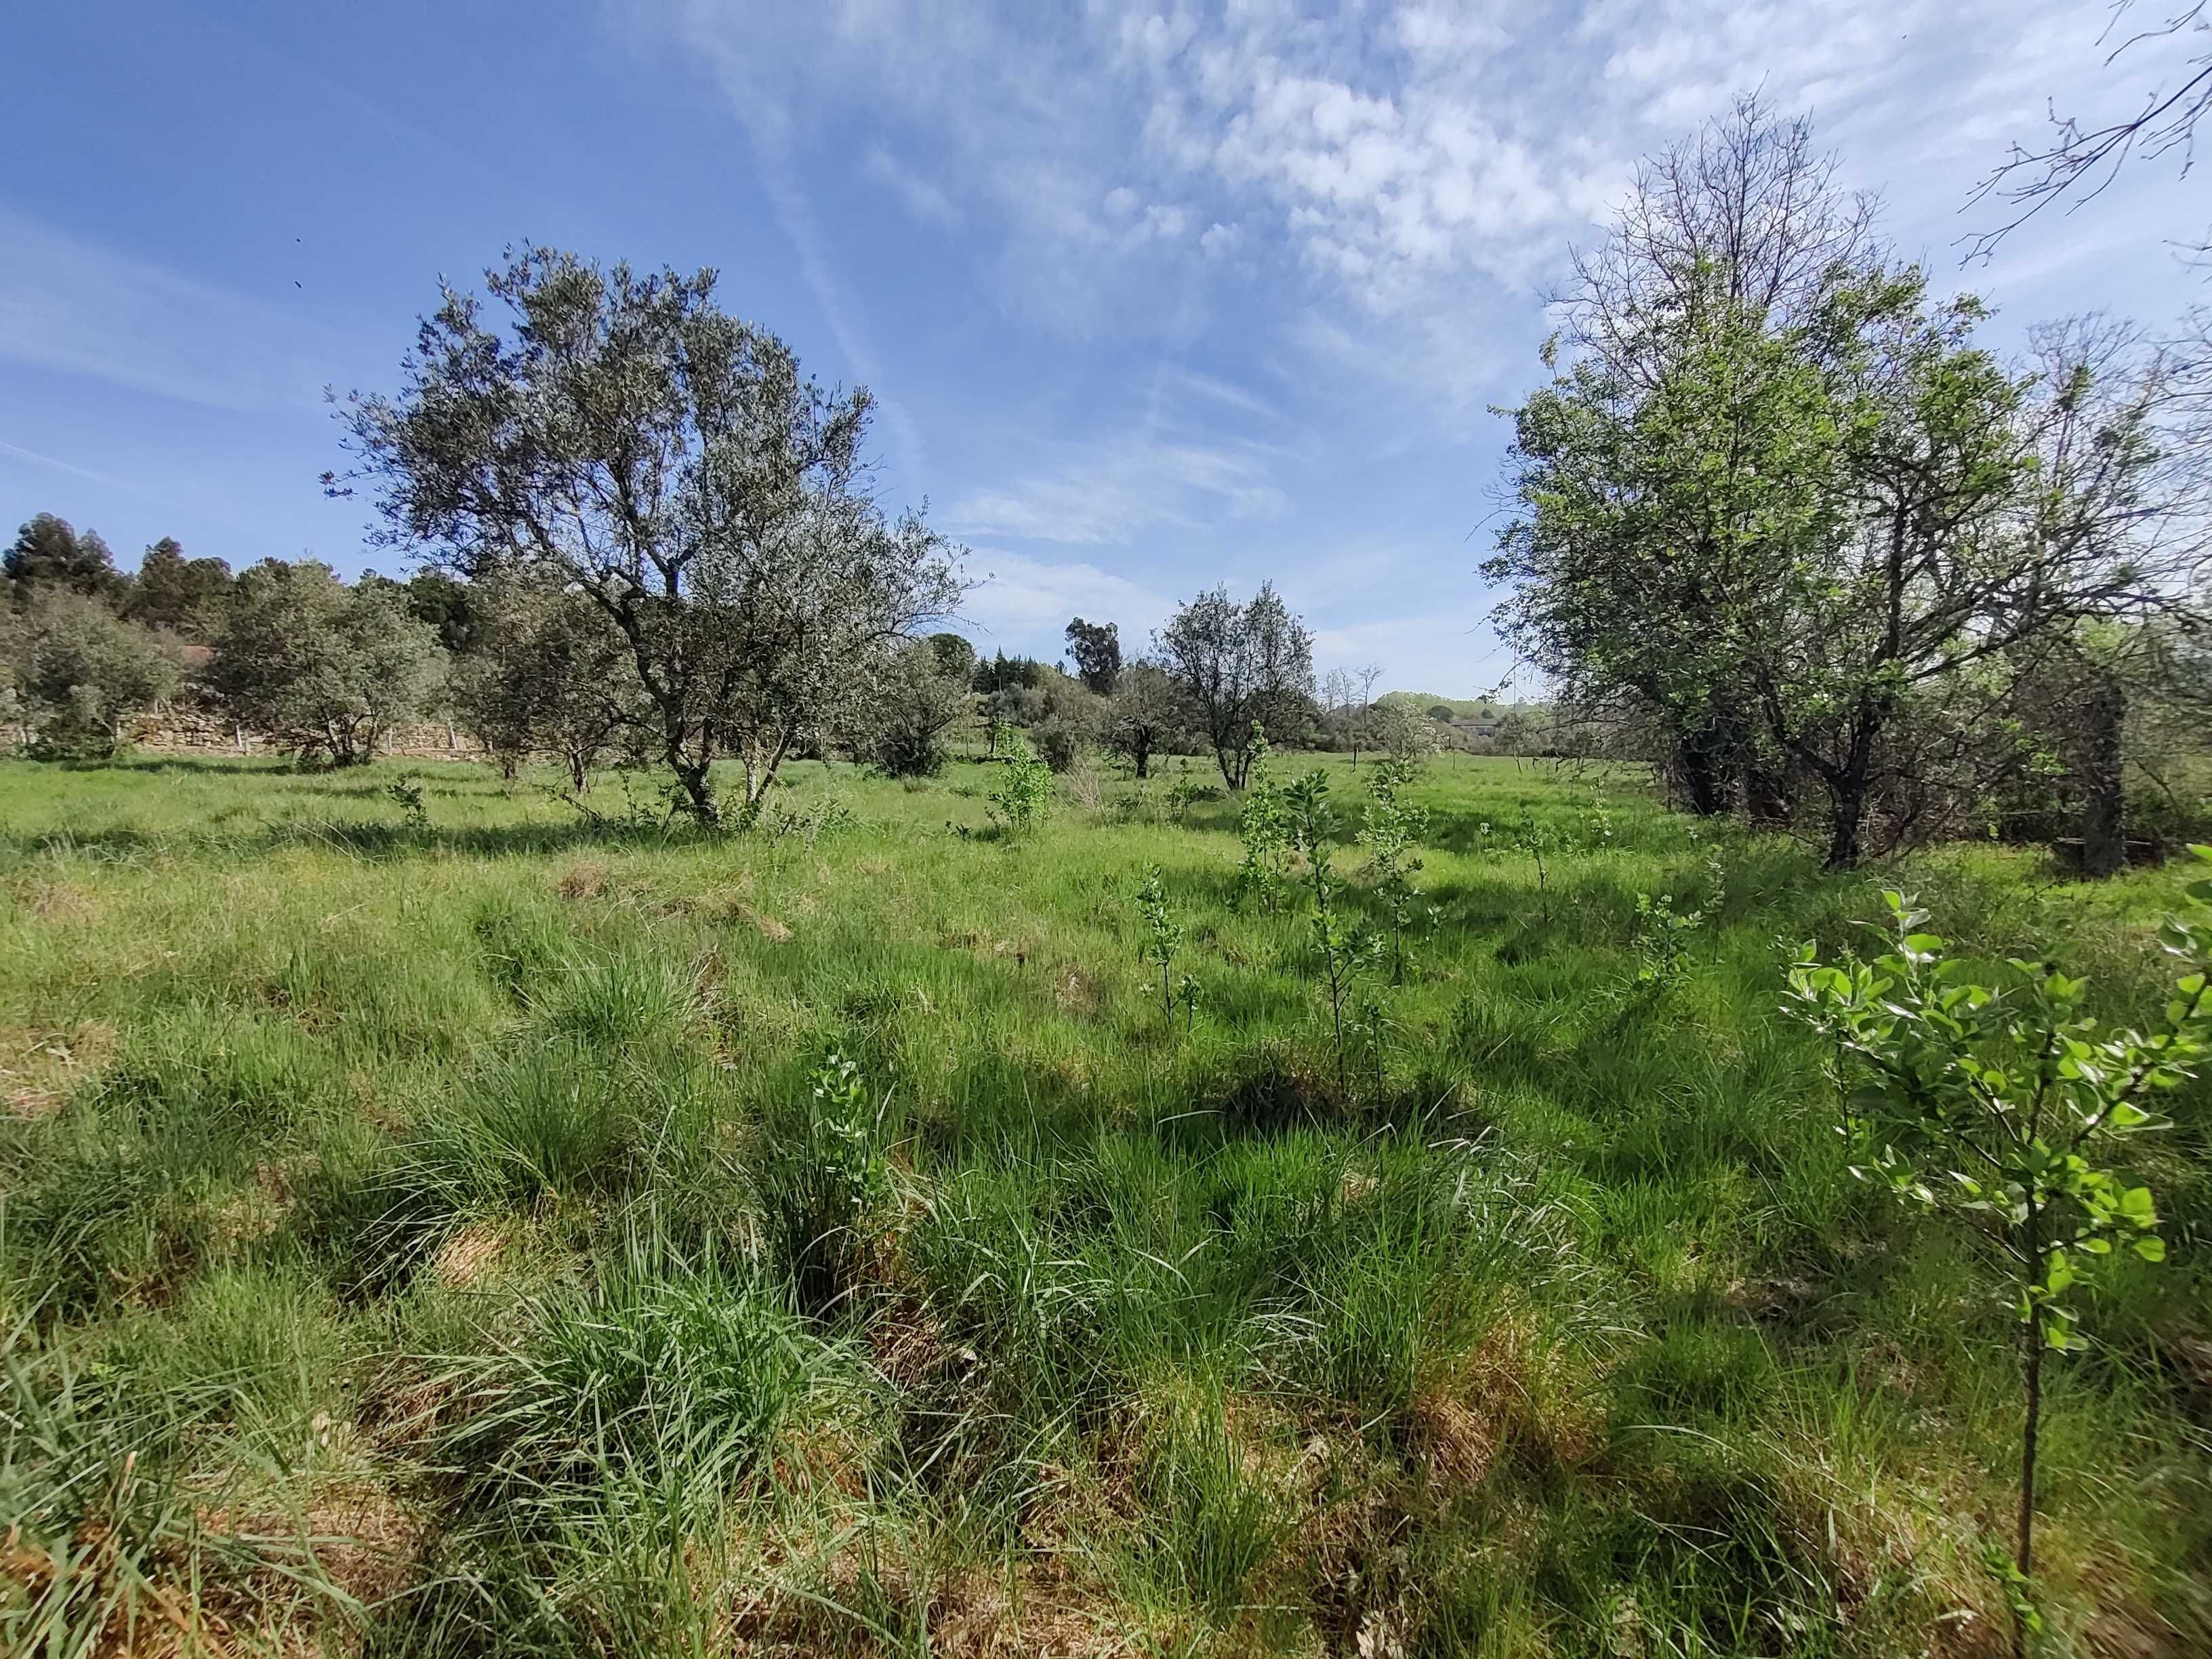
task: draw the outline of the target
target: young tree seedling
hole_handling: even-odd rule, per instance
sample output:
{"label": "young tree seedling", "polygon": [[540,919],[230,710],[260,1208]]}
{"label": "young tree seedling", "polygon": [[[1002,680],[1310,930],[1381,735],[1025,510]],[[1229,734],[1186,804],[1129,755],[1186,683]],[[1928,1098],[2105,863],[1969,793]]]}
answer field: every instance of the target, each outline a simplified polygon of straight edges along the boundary
{"label": "young tree seedling", "polygon": [[[2014,1651],[2021,1652],[2034,1615],[2025,1597],[2032,1584],[2037,1459],[2045,1356],[2081,1346],[2070,1297],[2121,1245],[2149,1262],[2166,1256],[2152,1193],[2095,1162],[2127,1137],[2166,1127],[2155,1098],[2193,1075],[2212,1042],[2212,989],[2207,988],[2212,878],[2189,886],[2191,917],[2170,919],[2160,931],[2165,949],[2187,964],[2154,1027],[2106,1030],[2082,1010],[2087,983],[2046,963],[2013,959],[2005,975],[1983,975],[1923,927],[1929,915],[1899,892],[1886,893],[1893,948],[1871,962],[1821,963],[1808,943],[1790,970],[1790,1010],[1835,1043],[1846,1134],[1861,1161],[1853,1172],[1997,1245],[2004,1258],[2021,1331],[2022,1430],[2014,1568],[2020,1615]],[[2212,848],[2191,851],[2212,863]]]}

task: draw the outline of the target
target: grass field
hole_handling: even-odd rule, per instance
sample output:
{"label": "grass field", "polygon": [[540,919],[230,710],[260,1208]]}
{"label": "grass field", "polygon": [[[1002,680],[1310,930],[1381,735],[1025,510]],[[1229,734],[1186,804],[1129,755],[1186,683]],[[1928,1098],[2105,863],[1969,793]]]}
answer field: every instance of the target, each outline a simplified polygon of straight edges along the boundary
{"label": "grass field", "polygon": [[[1232,805],[1063,805],[1026,842],[987,836],[982,765],[911,787],[803,763],[759,832],[720,841],[629,822],[611,780],[590,823],[539,787],[454,766],[305,775],[250,762],[135,762],[82,771],[0,762],[1,1648],[27,1655],[339,1650],[384,1654],[1011,1653],[1960,1656],[2006,1650],[2010,1619],[1984,1546],[2008,1540],[2017,1419],[2015,1328],[1980,1250],[1850,1178],[1814,1039],[1778,1015],[1784,943],[1845,946],[1900,879],[1978,952],[2057,951],[2113,1014],[2148,1015],[2166,981],[2151,933],[2181,872],[2067,885],[2028,854],[1964,848],[1842,878],[1790,842],[1692,830],[1624,772],[1605,780],[1459,757],[1426,771],[1428,929],[1339,1073],[1301,914],[1237,907]],[[2212,1093],[2192,1085],[2141,1166],[2167,1218],[2168,1265],[2130,1262],[2088,1310],[2089,1351],[2053,1365],[2045,1453],[2045,1650],[2124,1656],[2212,1652]],[[1637,893],[1701,902],[1717,872],[1723,897],[1674,985],[1638,983]],[[1164,1015],[1134,898],[1157,861],[1200,997]],[[1557,832],[1544,872],[1501,845],[1531,822]],[[418,776],[427,828],[386,792]],[[1356,818],[1359,782],[1330,759],[1337,800]]]}

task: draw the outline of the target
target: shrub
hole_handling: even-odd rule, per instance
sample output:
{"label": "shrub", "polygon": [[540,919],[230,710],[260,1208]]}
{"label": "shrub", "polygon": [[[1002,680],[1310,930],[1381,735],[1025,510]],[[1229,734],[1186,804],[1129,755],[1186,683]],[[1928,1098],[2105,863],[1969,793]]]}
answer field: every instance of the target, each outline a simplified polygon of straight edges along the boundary
{"label": "shrub", "polygon": [[1048,809],[1055,787],[1052,769],[1037,757],[1027,741],[1017,734],[1010,738],[1006,759],[1000,763],[1000,776],[988,794],[992,817],[1009,840],[1026,837]]}
{"label": "shrub", "polygon": [[[2014,959],[2007,976],[1983,975],[1922,927],[1929,915],[1895,890],[1884,895],[1894,937],[1891,951],[1870,963],[1821,963],[1808,943],[1789,973],[1793,1011],[1835,1044],[1847,1133],[1863,1175],[1909,1202],[1990,1240],[2003,1255],[2021,1329],[2023,1419],[2014,1566],[2024,1585],[2031,1574],[2043,1358],[2081,1346],[2069,1297],[2120,1244],[2154,1262],[2166,1255],[2151,1192],[2090,1161],[2116,1140],[2166,1127],[2154,1111],[2155,1097],[2189,1079],[2212,1044],[2212,945],[2197,923],[2171,919],[2160,932],[2166,950],[2189,964],[2154,1029],[2105,1029],[2081,1010],[2087,985],[2049,963]],[[2212,879],[2197,880],[2188,892],[2198,912],[2212,908]],[[2197,847],[2196,857],[2212,864],[2212,848]]]}
{"label": "shrub", "polygon": [[788,1273],[801,1310],[818,1317],[842,1306],[856,1291],[874,1250],[870,1224],[890,1196],[887,1119],[890,1097],[872,1099],[856,1063],[833,1052],[810,1074],[808,1095],[799,1122],[773,1139],[760,1160],[755,1180],[772,1251]]}

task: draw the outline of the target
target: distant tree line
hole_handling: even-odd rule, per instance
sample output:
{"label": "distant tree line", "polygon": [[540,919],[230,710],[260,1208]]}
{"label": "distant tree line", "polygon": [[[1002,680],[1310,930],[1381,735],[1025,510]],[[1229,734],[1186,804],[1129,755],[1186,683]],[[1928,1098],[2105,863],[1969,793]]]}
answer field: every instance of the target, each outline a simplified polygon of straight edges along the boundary
{"label": "distant tree line", "polygon": [[1428,736],[1419,717],[1375,703],[1376,669],[1316,693],[1310,631],[1269,583],[1240,601],[1218,586],[1179,605],[1142,654],[1127,654],[1116,623],[1071,618],[1064,666],[995,651],[988,660],[943,623],[957,613],[960,553],[914,512],[890,513],[876,500],[863,458],[874,403],[865,389],[827,390],[805,376],[781,339],[720,309],[714,274],[600,266],[554,248],[527,247],[488,274],[483,295],[447,287],[404,361],[396,393],[352,395],[339,407],[347,462],[323,479],[332,496],[366,493],[377,516],[373,538],[417,566],[404,582],[370,573],[350,583],[316,561],[264,561],[240,573],[163,539],[126,574],[99,537],[44,514],[26,523],[6,556],[6,716],[39,754],[112,755],[141,712],[170,702],[215,713],[306,759],[342,767],[372,760],[404,724],[435,716],[468,732],[510,775],[532,757],[554,759],[579,793],[606,762],[664,768],[678,805],[708,826],[751,821],[788,758],[842,753],[897,776],[940,770],[964,726],[994,755],[1011,728],[1055,769],[1109,751],[1145,778],[1163,755],[1209,756],[1228,789],[1245,787],[1258,741],[1364,748]]}
{"label": "distant tree line", "polygon": [[[580,792],[596,766],[665,761],[668,723],[617,621],[583,586],[520,561],[488,562],[471,574],[430,563],[403,582],[370,572],[350,584],[315,560],[262,562],[237,574],[220,558],[191,558],[169,538],[147,549],[137,573],[122,571],[99,535],[42,513],[23,526],[5,557],[6,716],[37,754],[95,757],[115,753],[137,715],[167,706],[220,717],[307,761],[346,767],[374,759],[398,727],[431,719],[466,732],[510,777],[533,757],[557,762]],[[778,720],[763,775],[789,754],[842,754],[901,777],[941,771],[959,734],[1020,730],[1051,766],[1066,770],[1095,751],[1120,756],[1141,779],[1163,755],[1210,756],[1229,787],[1243,787],[1256,724],[1285,743],[1335,746],[1352,714],[1316,700],[1310,633],[1269,586],[1241,605],[1218,588],[1179,608],[1148,655],[1123,661],[1116,624],[1070,621],[1068,666],[998,651],[986,659],[959,633],[887,634],[839,679],[799,680],[777,704],[765,689],[750,691]],[[1381,745],[1392,710],[1376,708],[1358,741]],[[695,741],[727,741],[735,726],[720,725]],[[773,658],[744,665],[761,678],[779,665]]]}

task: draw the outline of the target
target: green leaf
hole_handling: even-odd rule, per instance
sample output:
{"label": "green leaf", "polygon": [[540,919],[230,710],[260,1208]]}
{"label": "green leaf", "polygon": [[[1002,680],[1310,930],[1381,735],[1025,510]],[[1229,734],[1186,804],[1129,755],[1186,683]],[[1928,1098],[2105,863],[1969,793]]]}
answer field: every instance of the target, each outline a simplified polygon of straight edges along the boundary
{"label": "green leaf", "polygon": [[2137,1255],[2147,1261],[2158,1262],[2165,1261],[2166,1253],[2165,1241],[2158,1234],[2146,1234],[2134,1241],[2132,1247]]}

